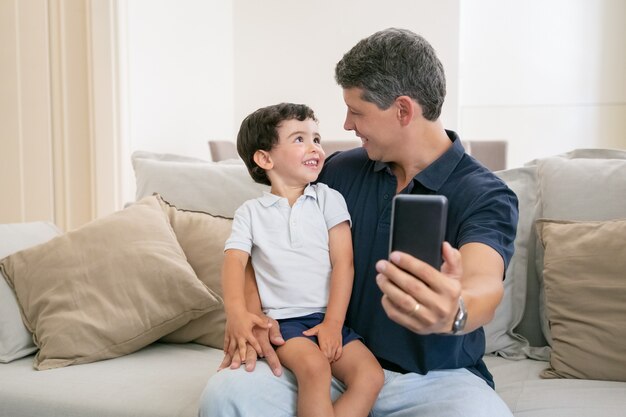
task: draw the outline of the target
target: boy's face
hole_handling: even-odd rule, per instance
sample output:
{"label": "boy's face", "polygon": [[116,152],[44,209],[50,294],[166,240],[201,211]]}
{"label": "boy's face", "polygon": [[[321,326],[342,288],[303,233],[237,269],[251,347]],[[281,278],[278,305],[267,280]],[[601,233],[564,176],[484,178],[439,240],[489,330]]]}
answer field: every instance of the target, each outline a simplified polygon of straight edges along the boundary
{"label": "boy's face", "polygon": [[273,165],[268,174],[273,185],[278,181],[285,185],[301,187],[316,180],[322,168],[325,158],[325,154],[320,143],[321,139],[317,123],[312,118],[301,121],[293,119],[284,121],[277,128],[279,139],[278,143],[269,152]]}

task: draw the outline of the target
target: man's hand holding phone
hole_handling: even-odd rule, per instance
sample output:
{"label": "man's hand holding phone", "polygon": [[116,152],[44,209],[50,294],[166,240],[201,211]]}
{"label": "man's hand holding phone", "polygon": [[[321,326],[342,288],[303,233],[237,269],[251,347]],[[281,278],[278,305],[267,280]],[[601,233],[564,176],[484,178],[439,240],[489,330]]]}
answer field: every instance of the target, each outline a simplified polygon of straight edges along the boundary
{"label": "man's hand holding phone", "polygon": [[382,260],[377,263],[377,283],[383,294],[382,305],[390,319],[418,334],[447,333],[452,329],[452,325],[459,307],[458,302],[461,292],[462,265],[460,252],[444,241],[447,218],[447,200],[444,196],[430,195],[397,195],[393,202],[389,260]]}

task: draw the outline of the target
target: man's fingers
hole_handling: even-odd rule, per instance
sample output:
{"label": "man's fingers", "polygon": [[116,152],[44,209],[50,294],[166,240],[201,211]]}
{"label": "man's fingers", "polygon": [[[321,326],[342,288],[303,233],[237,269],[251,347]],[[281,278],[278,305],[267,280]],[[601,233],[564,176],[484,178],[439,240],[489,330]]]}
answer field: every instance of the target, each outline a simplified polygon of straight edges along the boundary
{"label": "man's fingers", "polygon": [[247,352],[245,363],[245,367],[246,371],[251,372],[255,369],[257,358],[257,354],[254,349],[248,349]]}
{"label": "man's fingers", "polygon": [[272,371],[275,376],[281,376],[282,374],[282,367],[279,359],[274,350],[272,348],[271,352],[266,352],[265,357],[265,359],[270,367]]}
{"label": "man's fingers", "polygon": [[231,364],[231,355],[227,353],[225,353],[224,357],[218,368],[218,372],[230,366]]}
{"label": "man's fingers", "polygon": [[[257,355],[262,357],[263,355],[263,350],[258,340],[251,335],[252,339],[253,340],[248,341],[248,344],[254,349],[248,349],[248,351],[251,350],[255,351],[255,356]],[[248,354],[246,357],[249,356]]]}
{"label": "man's fingers", "polygon": [[234,355],[233,357],[232,355],[232,360],[230,365],[230,369],[238,369],[241,365],[241,360],[239,356],[240,355]]}
{"label": "man's fingers", "polygon": [[244,338],[238,340],[239,357],[241,361],[244,361],[246,357],[247,346],[247,342],[246,339],[242,339]]}
{"label": "man's fingers", "polygon": [[[277,321],[272,320],[271,323],[271,328],[270,326],[268,330],[269,332],[269,336],[271,343],[277,346],[283,345],[285,342],[280,331],[280,327]],[[274,351],[273,347],[271,351]]]}

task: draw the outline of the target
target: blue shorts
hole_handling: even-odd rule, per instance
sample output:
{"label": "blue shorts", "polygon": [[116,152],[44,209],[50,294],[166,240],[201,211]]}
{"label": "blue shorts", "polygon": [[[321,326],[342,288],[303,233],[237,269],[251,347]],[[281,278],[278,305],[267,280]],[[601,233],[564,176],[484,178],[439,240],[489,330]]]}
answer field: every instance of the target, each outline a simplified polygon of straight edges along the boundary
{"label": "blue shorts", "polygon": [[[305,316],[282,319],[277,320],[280,326],[281,335],[285,341],[295,337],[304,337],[309,339],[318,344],[317,336],[307,336],[301,333],[304,331],[314,327],[322,322],[324,318],[324,313],[314,313],[309,315]],[[342,343],[344,346],[348,343],[355,340],[362,340],[362,337],[358,335],[355,331],[343,325],[342,330]]]}

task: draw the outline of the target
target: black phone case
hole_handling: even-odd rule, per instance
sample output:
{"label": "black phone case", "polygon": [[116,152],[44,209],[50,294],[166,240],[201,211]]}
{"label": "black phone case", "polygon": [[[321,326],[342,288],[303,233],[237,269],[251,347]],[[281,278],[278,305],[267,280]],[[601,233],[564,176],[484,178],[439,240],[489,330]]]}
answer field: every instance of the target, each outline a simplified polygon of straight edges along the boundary
{"label": "black phone case", "polygon": [[390,240],[390,252],[397,250],[410,254],[439,270],[442,263],[442,245],[445,238],[448,204],[446,196],[437,195],[421,195],[399,194],[394,197],[392,204],[392,214]]}

